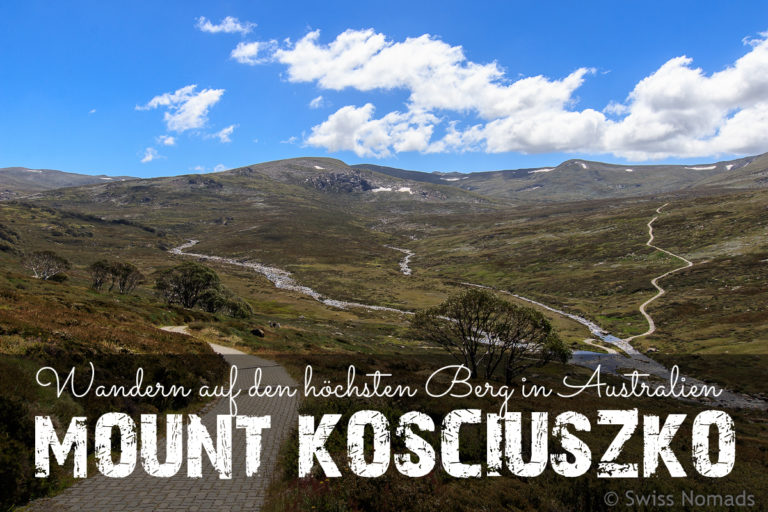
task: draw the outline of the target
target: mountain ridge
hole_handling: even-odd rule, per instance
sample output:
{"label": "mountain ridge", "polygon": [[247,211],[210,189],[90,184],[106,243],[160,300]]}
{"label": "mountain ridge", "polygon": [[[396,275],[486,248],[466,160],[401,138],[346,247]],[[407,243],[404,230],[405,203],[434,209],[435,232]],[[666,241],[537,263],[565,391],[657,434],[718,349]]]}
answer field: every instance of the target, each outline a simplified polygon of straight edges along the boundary
{"label": "mountain ridge", "polygon": [[545,167],[474,172],[470,173],[450,172],[435,172],[429,173],[368,164],[353,164],[352,168],[369,170],[402,178],[436,184],[442,184],[474,192],[491,198],[524,202],[552,202],[638,196],[704,188],[760,188],[768,185],[768,153],[735,159],[687,165],[676,164],[628,165],[607,163],[582,159],[570,159],[552,167]]}
{"label": "mountain ridge", "polygon": [[473,172],[424,172],[370,164],[348,164],[338,159],[326,157],[302,157],[264,162],[213,173],[184,175],[141,179],[124,176],[88,175],[45,169],[30,169],[22,167],[0,168],[0,200],[13,199],[70,187],[95,186],[94,191],[107,190],[104,186],[134,180],[136,190],[178,180],[185,185],[212,187],[220,177],[255,176],[286,185],[312,188],[326,194],[343,194],[359,200],[382,202],[413,200],[475,202],[494,202],[526,204],[634,197],[708,189],[750,189],[768,187],[768,153],[736,159],[689,165],[676,164],[628,165],[607,163],[583,159],[569,159],[553,167],[545,167]]}
{"label": "mountain ridge", "polygon": [[92,175],[73,173],[50,169],[35,169],[23,167],[6,167],[0,169],[0,200],[20,198],[25,195],[63,188],[91,185],[111,181],[123,181],[136,179],[132,177],[122,176]]}

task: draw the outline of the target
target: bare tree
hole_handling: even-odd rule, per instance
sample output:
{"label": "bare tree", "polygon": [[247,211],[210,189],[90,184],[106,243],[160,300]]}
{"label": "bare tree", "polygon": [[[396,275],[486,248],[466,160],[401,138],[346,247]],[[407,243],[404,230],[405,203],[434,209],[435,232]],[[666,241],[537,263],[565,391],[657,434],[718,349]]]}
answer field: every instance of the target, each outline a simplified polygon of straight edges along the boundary
{"label": "bare tree", "polygon": [[543,365],[552,360],[567,361],[570,352],[554,331],[548,320],[539,312],[529,307],[519,306],[503,300],[487,290],[470,289],[460,294],[452,296],[438,306],[418,312],[411,321],[411,328],[419,336],[442,346],[458,360],[469,368],[473,377],[478,377],[481,371],[486,379],[490,379],[500,367],[504,369],[505,382],[510,383],[513,377],[529,367]]}
{"label": "bare tree", "polygon": [[38,279],[47,280],[69,269],[70,265],[69,261],[52,251],[36,251],[26,256],[22,262],[25,267],[33,272],[33,276]]}

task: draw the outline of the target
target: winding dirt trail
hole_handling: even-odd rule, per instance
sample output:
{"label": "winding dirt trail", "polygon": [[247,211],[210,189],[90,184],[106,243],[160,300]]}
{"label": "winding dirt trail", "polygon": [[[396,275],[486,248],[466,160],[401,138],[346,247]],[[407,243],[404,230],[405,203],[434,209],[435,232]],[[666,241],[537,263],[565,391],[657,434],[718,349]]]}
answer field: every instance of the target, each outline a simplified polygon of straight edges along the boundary
{"label": "winding dirt trail", "polygon": [[590,338],[582,340],[582,343],[599,349],[604,350],[609,354],[613,354],[616,355],[620,352],[612,348],[597,344],[594,339]]}
{"label": "winding dirt trail", "polygon": [[686,264],[674,269],[652,279],[651,283],[657,290],[657,294],[640,305],[639,310],[646,320],[648,324],[648,329],[646,332],[626,338],[624,341],[629,342],[635,339],[648,336],[652,334],[656,331],[656,326],[654,320],[647,312],[647,306],[662,296],[666,294],[666,290],[658,284],[659,280],[694,265],[694,263],[685,258],[653,244],[654,239],[653,228],[653,224],[661,213],[661,210],[670,203],[666,203],[655,210],[658,216],[654,216],[648,223],[649,239],[646,243],[646,245],[666,254],[682,261]]}

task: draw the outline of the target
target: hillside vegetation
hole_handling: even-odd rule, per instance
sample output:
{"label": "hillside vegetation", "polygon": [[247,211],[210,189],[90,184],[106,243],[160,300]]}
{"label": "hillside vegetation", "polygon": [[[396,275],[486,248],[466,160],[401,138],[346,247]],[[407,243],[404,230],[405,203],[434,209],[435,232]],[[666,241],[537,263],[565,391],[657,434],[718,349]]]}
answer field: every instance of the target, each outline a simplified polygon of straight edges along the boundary
{"label": "hillside vegetation", "polygon": [[[762,156],[670,178],[662,189],[647,184],[670,169],[624,170],[592,162],[572,161],[550,172],[499,174],[448,181],[453,175],[419,175],[382,168],[353,168],[335,159],[307,158],[259,164],[219,173],[126,181],[108,180],[88,186],[51,190],[0,203],[0,343],[4,375],[2,390],[6,438],[16,449],[29,443],[22,435],[35,413],[52,414],[61,425],[77,413],[95,414],[116,404],[57,400],[30,380],[40,365],[81,366],[90,360],[104,369],[104,379],[129,379],[140,362],[162,379],[190,382],[221,379],[225,368],[203,340],[275,357],[297,375],[308,360],[331,372],[342,371],[351,360],[363,366],[382,363],[418,375],[446,357],[440,349],[408,331],[409,316],[402,312],[328,306],[297,290],[276,288],[263,274],[218,260],[204,261],[221,278],[214,289],[226,298],[240,297],[246,314],[236,319],[222,310],[167,304],[153,287],[158,278],[194,258],[169,251],[194,239],[196,253],[264,264],[289,272],[292,279],[326,297],[411,312],[436,305],[472,283],[506,290],[591,319],[620,338],[641,333],[648,328],[637,307],[655,293],[651,279],[679,265],[679,261],[647,246],[649,222],[660,205],[669,203],[654,224],[655,244],[692,260],[694,265],[663,280],[667,293],[649,308],[659,330],[633,344],[669,364],[677,363],[698,377],[765,398],[765,356],[768,351],[768,239],[768,190],[760,187]],[[475,492],[520,504],[518,509],[536,508],[541,488],[513,479],[510,485],[476,483],[465,489],[454,481],[435,479],[416,483],[389,479],[382,484],[405,494],[420,484],[462,503]],[[354,489],[327,491],[325,483],[307,491],[288,474],[272,496],[275,506],[309,494],[308,503],[320,505],[326,495],[375,500],[382,487],[356,482]],[[99,261],[134,266],[147,279],[129,293],[92,289],[89,268]],[[44,485],[29,478],[31,469],[23,456],[10,463],[3,487],[20,489],[6,504],[57,491],[69,482],[62,475]],[[22,264],[33,251],[53,251],[72,265],[57,282],[35,280]],[[591,335],[582,324],[539,307],[569,348],[597,350],[581,343]],[[764,470],[765,424],[748,415],[752,459],[739,478]],[[564,492],[546,502],[552,509],[573,499],[587,507],[603,488],[592,480],[587,491],[560,485]],[[546,201],[519,201],[505,192],[526,182],[553,191]],[[129,411],[192,410],[202,403],[119,403]],[[587,370],[559,365],[542,370],[541,378],[556,382],[565,371],[581,375]],[[643,182],[639,189],[616,188],[610,174]],[[160,331],[166,325],[188,325],[196,338]],[[742,176],[743,190],[721,181],[727,165],[732,177]],[[410,275],[402,272],[403,251],[412,251]],[[583,187],[560,180],[581,178]],[[307,403],[305,410],[318,410],[322,404]],[[686,182],[693,173],[704,181]],[[21,427],[8,421],[19,416]]]}

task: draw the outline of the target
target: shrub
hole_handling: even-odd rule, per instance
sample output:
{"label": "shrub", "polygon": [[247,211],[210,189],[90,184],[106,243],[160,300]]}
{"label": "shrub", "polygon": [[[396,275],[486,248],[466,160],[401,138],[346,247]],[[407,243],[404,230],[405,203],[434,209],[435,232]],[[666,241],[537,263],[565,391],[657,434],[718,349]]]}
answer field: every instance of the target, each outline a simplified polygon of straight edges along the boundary
{"label": "shrub", "polygon": [[92,288],[98,291],[100,291],[103,287],[111,273],[111,264],[106,260],[100,260],[90,265],[89,270],[92,281]]}
{"label": "shrub", "polygon": [[221,287],[220,279],[215,271],[206,266],[193,262],[186,262],[160,273],[155,284],[156,289],[168,304],[179,304],[186,308],[192,308],[197,305],[206,292],[211,290],[220,291]]}
{"label": "shrub", "polygon": [[222,313],[235,318],[246,318],[252,315],[253,311],[249,304],[221,285],[220,279],[214,270],[198,263],[187,262],[170,269],[160,272],[156,280],[155,286],[158,292],[168,304],[179,304],[186,308],[198,307],[209,313]]}
{"label": "shrub", "polygon": [[200,295],[199,305],[202,309],[210,313],[214,313],[224,308],[228,301],[228,300],[219,289],[208,289]]}
{"label": "shrub", "polygon": [[109,279],[110,282],[109,292],[116,288],[121,293],[130,293],[139,285],[145,281],[144,275],[133,264],[124,262],[112,262],[105,260],[99,260],[91,265],[89,269],[92,281],[92,288],[100,291]]}
{"label": "shrub", "polygon": [[248,318],[253,314],[253,310],[249,304],[243,300],[238,298],[233,298],[235,299],[231,299],[225,304],[224,309],[227,315],[236,318]]}

